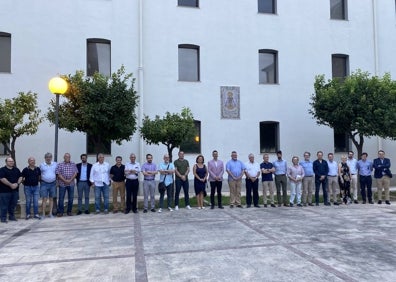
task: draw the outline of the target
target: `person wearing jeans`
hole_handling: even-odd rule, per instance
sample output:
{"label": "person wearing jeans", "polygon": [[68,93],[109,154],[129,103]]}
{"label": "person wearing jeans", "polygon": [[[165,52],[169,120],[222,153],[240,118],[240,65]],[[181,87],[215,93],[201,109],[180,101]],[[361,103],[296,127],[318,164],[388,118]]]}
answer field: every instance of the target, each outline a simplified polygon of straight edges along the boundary
{"label": "person wearing jeans", "polygon": [[189,202],[189,185],[188,176],[190,169],[188,160],[184,159],[184,152],[180,150],[178,154],[179,158],[178,159],[174,161],[176,180],[175,206],[175,210],[178,210],[179,201],[179,197],[181,189],[182,186],[183,188],[185,199],[185,205],[187,209],[191,209]]}
{"label": "person wearing jeans", "polygon": [[94,183],[95,193],[95,206],[96,214],[99,214],[101,209],[101,198],[103,195],[104,205],[104,213],[108,215],[109,205],[109,196],[110,174],[110,167],[108,163],[104,161],[104,155],[100,152],[97,157],[97,161],[92,167],[89,179],[91,183]]}
{"label": "person wearing jeans", "polygon": [[22,174],[24,186],[24,190],[26,202],[26,219],[30,219],[31,202],[33,201],[34,218],[41,219],[39,215],[38,207],[39,191],[39,182],[41,174],[40,168],[35,165],[35,159],[32,157],[28,157],[28,166],[22,170]]}
{"label": "person wearing jeans", "polygon": [[89,180],[90,172],[92,168],[92,164],[88,163],[87,160],[87,155],[85,154],[81,154],[80,158],[82,163],[78,163],[77,166],[78,173],[76,178],[77,182],[78,200],[78,211],[77,215],[81,215],[83,211],[82,206],[83,194],[84,196],[84,212],[85,214],[89,214],[89,198],[90,188],[91,184]]}
{"label": "person wearing jeans", "polygon": [[[160,182],[164,182],[165,186],[166,186],[167,200],[167,207],[169,211],[173,211],[172,206],[173,195],[174,191],[173,186],[173,179],[174,167],[173,163],[169,163],[169,155],[165,154],[163,158],[164,162],[159,164]],[[164,197],[165,191],[164,192],[160,193],[159,208],[158,212],[161,213],[163,208]]]}
{"label": "person wearing jeans", "polygon": [[68,192],[68,199],[67,216],[73,216],[72,212],[74,193],[75,178],[76,178],[78,172],[77,167],[75,163],[70,161],[71,157],[69,153],[64,153],[64,162],[58,164],[56,169],[56,173],[58,177],[59,189],[59,199],[57,216],[62,218],[64,211],[64,201],[65,193]]}

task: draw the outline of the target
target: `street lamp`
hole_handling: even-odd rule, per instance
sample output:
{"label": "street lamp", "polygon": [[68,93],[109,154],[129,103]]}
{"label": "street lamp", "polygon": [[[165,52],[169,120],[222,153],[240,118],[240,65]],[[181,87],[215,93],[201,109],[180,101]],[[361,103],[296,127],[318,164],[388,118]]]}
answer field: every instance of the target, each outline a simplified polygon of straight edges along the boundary
{"label": "street lamp", "polygon": [[54,161],[57,162],[58,148],[58,137],[59,117],[59,95],[63,95],[67,90],[68,86],[67,82],[62,78],[60,77],[55,77],[50,80],[48,85],[50,92],[56,95],[55,119],[55,135],[54,156]]}

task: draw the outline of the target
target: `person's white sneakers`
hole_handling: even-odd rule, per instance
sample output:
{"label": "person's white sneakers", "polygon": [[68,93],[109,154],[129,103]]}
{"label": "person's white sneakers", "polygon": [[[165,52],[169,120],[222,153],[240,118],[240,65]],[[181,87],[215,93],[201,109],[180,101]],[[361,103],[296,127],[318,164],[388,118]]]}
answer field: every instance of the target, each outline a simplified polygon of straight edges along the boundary
{"label": "person's white sneakers", "polygon": [[173,212],[173,209],[170,207],[168,207],[168,210],[171,212]]}
{"label": "person's white sneakers", "polygon": [[176,212],[177,210],[178,212],[179,208],[176,204],[175,209]]}
{"label": "person's white sneakers", "polygon": [[199,211],[201,208],[202,207],[198,207]]}
{"label": "person's white sneakers", "polygon": [[205,209],[204,205],[202,208],[203,209]]}
{"label": "person's white sneakers", "polygon": [[191,210],[191,209],[190,205],[187,205],[186,208],[190,210]]}
{"label": "person's white sneakers", "polygon": [[162,208],[159,208],[158,213],[162,213]]}

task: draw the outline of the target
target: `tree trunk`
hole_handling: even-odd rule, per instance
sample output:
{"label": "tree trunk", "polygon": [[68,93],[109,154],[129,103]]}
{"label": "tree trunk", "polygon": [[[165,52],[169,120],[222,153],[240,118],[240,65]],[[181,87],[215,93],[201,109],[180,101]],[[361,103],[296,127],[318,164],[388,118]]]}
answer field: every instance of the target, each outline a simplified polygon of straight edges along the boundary
{"label": "tree trunk", "polygon": [[[356,158],[359,160],[361,157],[362,152],[363,154],[363,149],[364,139],[363,135],[362,135],[357,132],[355,133],[348,133],[350,138],[354,144],[357,150],[357,153]],[[359,135],[359,143],[355,138],[355,136]]]}

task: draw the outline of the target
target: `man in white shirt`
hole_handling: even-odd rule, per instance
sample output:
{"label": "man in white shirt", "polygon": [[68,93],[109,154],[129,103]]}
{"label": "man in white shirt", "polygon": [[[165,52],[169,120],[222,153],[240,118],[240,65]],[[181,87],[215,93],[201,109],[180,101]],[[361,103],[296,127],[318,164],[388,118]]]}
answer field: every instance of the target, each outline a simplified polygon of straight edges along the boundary
{"label": "man in white shirt", "polygon": [[137,206],[137,198],[139,187],[139,185],[138,176],[141,170],[140,164],[136,161],[136,155],[132,153],[130,155],[130,162],[125,165],[126,187],[126,207],[125,214],[127,214],[132,210],[133,213],[138,213]]}
{"label": "man in white shirt", "polygon": [[353,195],[353,199],[355,204],[358,204],[358,189],[357,182],[358,178],[357,176],[358,172],[357,165],[357,161],[354,157],[354,153],[353,151],[349,151],[348,154],[347,165],[348,165],[351,177],[351,186]]}
{"label": "man in white shirt", "polygon": [[95,206],[96,214],[100,214],[101,202],[101,197],[103,194],[104,204],[104,213],[108,215],[109,205],[109,196],[110,174],[110,167],[108,163],[104,161],[104,154],[99,153],[97,157],[97,162],[92,166],[90,176],[90,182],[94,184],[95,192]]}
{"label": "man in white shirt", "polygon": [[52,153],[46,153],[44,157],[45,161],[40,166],[41,173],[40,194],[42,198],[42,217],[45,217],[46,212],[47,199],[49,199],[49,212],[48,216],[53,219],[53,198],[56,197],[56,171],[57,163],[52,161]]}
{"label": "man in white shirt", "polygon": [[259,207],[259,199],[258,186],[259,180],[258,180],[260,173],[260,164],[254,161],[254,156],[252,153],[248,155],[249,161],[245,163],[246,186],[246,198],[247,208],[250,208],[252,203],[252,192],[253,194],[253,201],[254,207],[260,208]]}

